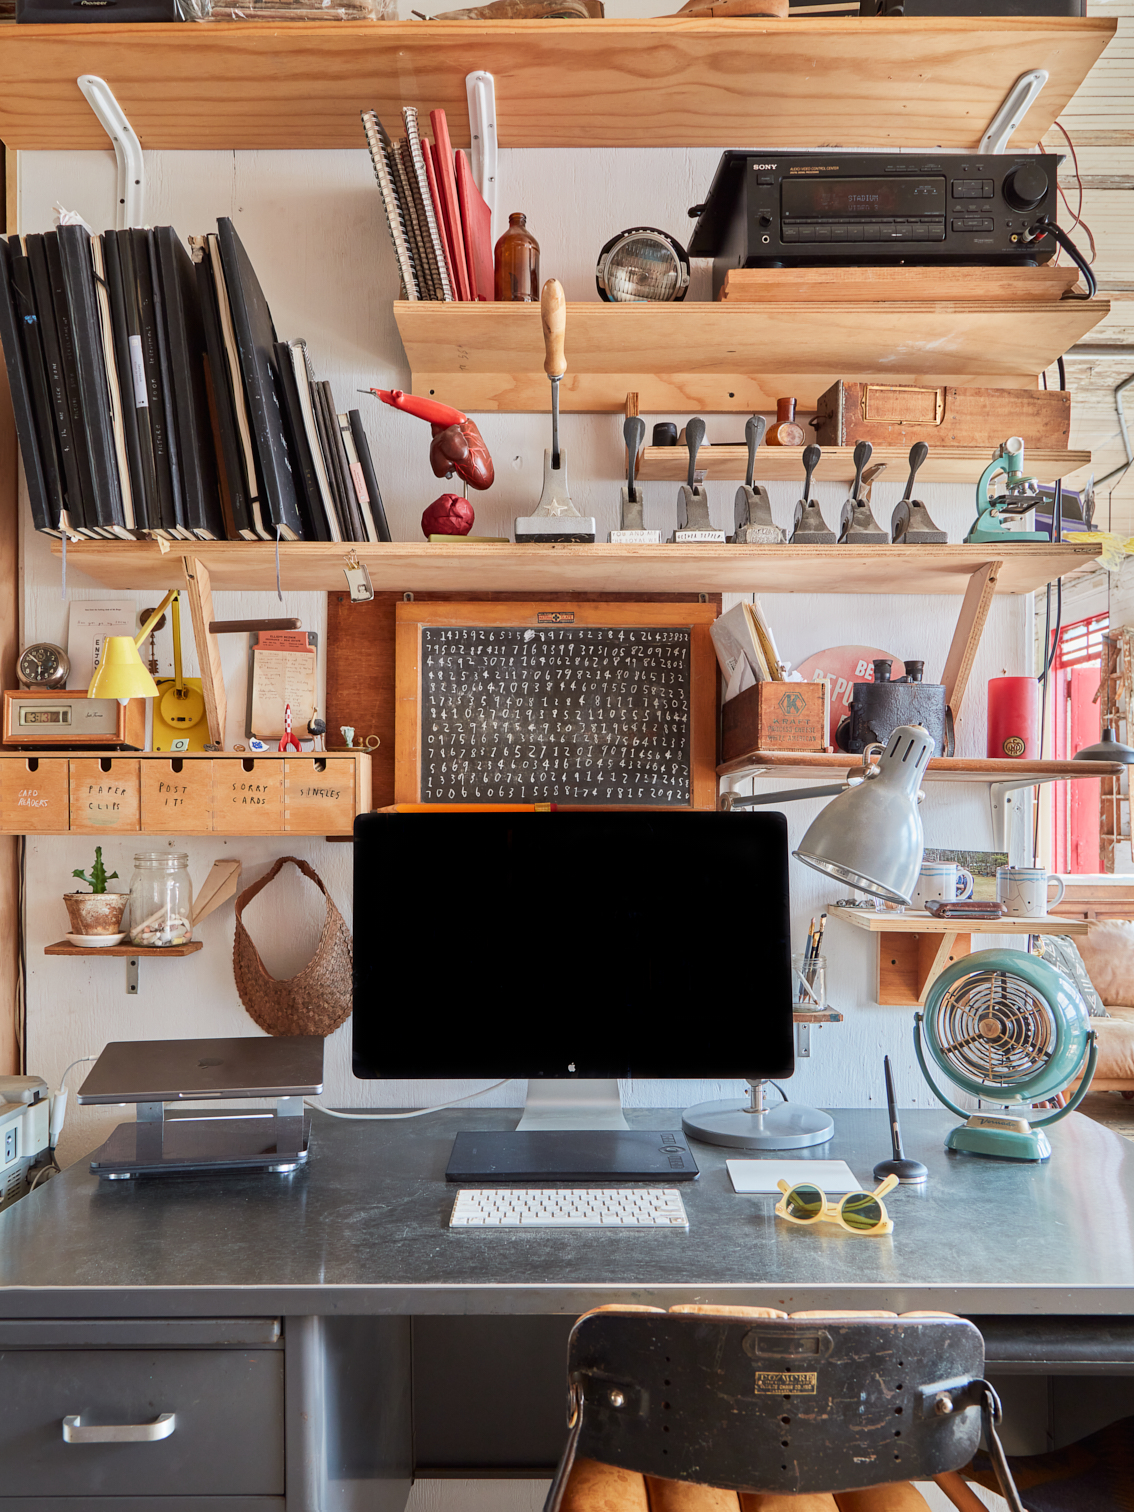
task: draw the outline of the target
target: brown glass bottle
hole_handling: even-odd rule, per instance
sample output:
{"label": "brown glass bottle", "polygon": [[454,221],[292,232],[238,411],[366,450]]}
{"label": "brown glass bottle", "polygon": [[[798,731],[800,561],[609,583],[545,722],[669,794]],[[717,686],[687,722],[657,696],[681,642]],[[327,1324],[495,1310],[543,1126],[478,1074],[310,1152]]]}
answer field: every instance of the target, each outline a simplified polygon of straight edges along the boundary
{"label": "brown glass bottle", "polygon": [[526,216],[518,211],[509,214],[509,227],[496,243],[494,257],[494,291],[496,301],[517,302],[538,302],[540,297],[539,272],[539,245],[526,226]]}
{"label": "brown glass bottle", "polygon": [[777,399],[777,422],[769,427],[765,439],[765,444],[792,447],[802,447],[805,439],[804,429],[795,422],[796,399],[792,397]]}

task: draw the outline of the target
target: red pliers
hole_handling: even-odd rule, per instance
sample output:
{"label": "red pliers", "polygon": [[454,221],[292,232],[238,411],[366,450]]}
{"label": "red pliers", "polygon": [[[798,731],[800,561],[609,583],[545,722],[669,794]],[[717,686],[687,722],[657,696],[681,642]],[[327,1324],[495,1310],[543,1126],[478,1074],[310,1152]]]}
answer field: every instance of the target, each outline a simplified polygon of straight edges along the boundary
{"label": "red pliers", "polygon": [[290,747],[300,753],[302,749],[299,741],[292,732],[292,719],[290,702],[285,707],[285,727],[284,734],[279,741],[278,750],[285,753]]}

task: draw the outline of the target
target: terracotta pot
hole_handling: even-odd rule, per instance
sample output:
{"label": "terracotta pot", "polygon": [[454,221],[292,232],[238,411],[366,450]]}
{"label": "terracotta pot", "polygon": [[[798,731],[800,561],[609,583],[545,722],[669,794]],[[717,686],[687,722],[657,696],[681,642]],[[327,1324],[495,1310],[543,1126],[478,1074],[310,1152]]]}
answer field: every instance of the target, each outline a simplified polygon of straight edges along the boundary
{"label": "terracotta pot", "polygon": [[88,936],[120,934],[122,916],[129,897],[128,893],[102,892],[66,893],[63,900],[67,909],[71,926],[71,933]]}

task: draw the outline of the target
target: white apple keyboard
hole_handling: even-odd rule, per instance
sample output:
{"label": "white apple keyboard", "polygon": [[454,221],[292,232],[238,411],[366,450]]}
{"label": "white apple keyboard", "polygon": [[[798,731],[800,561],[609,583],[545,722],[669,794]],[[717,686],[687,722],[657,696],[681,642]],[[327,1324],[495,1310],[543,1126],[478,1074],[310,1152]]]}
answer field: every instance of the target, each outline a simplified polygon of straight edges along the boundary
{"label": "white apple keyboard", "polygon": [[676,1189],[648,1187],[626,1188],[552,1188],[465,1189],[458,1193],[450,1219],[450,1228],[501,1228],[688,1229],[689,1225],[681,1196]]}

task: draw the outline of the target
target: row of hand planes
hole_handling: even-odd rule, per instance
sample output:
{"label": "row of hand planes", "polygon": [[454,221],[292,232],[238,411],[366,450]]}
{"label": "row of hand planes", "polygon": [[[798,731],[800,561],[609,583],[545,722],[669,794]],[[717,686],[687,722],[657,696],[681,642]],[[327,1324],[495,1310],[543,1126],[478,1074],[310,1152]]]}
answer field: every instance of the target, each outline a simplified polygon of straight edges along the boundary
{"label": "row of hand planes", "polygon": [[[754,482],[757,452],[767,428],[763,416],[751,416],[746,425],[747,463],[745,481],[735,494],[733,541],[739,544],[865,544],[945,544],[947,535],[935,526],[923,502],[912,497],[916,475],[929,453],[925,442],[917,442],[909,452],[910,471],[903,496],[893,511],[889,533],[876,523],[869,504],[870,485],[882,466],[867,470],[874,449],[868,441],[859,441],[854,450],[855,477],[850,494],[841,507],[838,531],[829,528],[816,499],[811,496],[812,479],[823,453],[814,442],[803,450],[804,489],[795,509],[791,535],[774,523],[768,491]],[[697,458],[707,430],[701,417],[690,418],[684,430],[689,458],[687,482],[678,491],[676,541],[726,541],[725,532],[712,528],[703,473],[698,474]],[[629,461],[628,480],[621,493],[622,540],[628,531],[645,536],[642,526],[642,489],[635,486],[635,465],[646,429],[640,417],[628,417],[623,426]]]}

